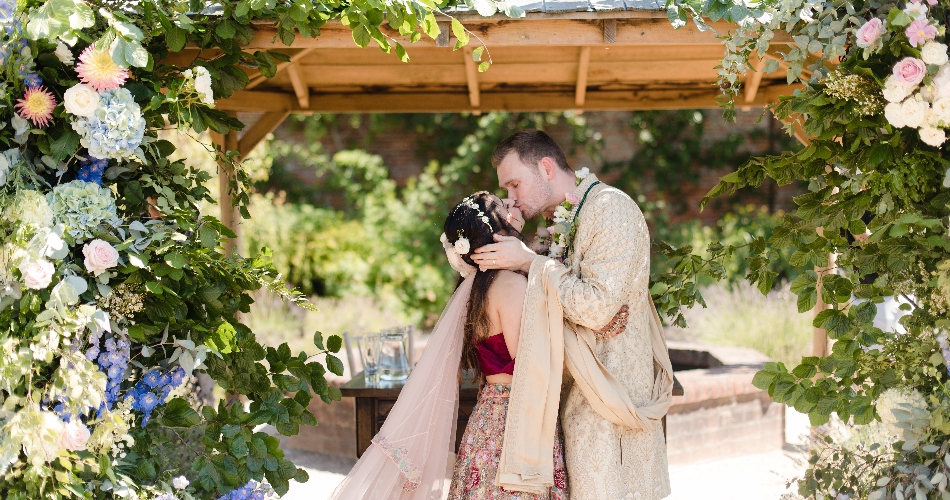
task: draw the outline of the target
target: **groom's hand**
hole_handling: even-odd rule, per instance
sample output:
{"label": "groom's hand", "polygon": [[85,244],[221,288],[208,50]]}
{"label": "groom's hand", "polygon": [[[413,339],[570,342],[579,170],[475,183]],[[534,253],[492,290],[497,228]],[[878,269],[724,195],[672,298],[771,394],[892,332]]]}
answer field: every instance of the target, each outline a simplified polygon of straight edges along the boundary
{"label": "groom's hand", "polygon": [[519,239],[515,237],[493,234],[494,240],[498,243],[482,246],[474,251],[472,259],[479,267],[483,271],[491,269],[504,269],[518,271],[529,272],[531,264],[537,254],[530,249]]}

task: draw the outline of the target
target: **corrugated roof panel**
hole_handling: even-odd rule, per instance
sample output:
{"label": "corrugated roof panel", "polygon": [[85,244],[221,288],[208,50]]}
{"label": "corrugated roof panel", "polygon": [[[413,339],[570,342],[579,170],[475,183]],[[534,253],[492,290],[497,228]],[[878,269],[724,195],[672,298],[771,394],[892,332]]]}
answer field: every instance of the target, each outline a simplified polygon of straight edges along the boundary
{"label": "corrugated roof panel", "polygon": [[623,0],[590,0],[591,6],[593,10],[598,11],[610,11],[623,10],[625,9],[625,5]]}
{"label": "corrugated roof panel", "polygon": [[590,11],[594,10],[589,1],[587,0],[544,0],[544,12],[567,12]]}

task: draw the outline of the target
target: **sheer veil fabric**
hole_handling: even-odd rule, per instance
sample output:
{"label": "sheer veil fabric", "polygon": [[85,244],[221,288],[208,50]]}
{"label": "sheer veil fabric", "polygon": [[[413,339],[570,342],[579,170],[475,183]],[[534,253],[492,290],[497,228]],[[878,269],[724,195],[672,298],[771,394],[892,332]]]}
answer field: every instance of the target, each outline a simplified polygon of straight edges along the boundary
{"label": "sheer veil fabric", "polygon": [[458,375],[464,336],[463,331],[471,289],[475,273],[471,273],[461,284],[454,293],[436,325],[424,352],[378,434],[373,438],[372,443],[330,498],[334,500],[441,500],[446,494],[447,479],[451,477],[454,460],[454,448],[458,403]]}

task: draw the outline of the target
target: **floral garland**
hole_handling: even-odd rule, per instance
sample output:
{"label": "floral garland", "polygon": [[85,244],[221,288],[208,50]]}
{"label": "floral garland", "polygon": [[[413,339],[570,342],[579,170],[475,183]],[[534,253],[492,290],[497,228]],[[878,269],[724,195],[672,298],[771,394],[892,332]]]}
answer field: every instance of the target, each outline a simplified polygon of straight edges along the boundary
{"label": "floral garland", "polygon": [[[537,253],[545,255],[563,262],[570,244],[573,240],[576,230],[574,225],[575,207],[580,201],[574,193],[565,193],[565,201],[556,207],[552,218],[553,226],[538,228],[536,241],[532,245],[532,249]],[[575,185],[579,185],[591,173],[587,167],[575,172]]]}

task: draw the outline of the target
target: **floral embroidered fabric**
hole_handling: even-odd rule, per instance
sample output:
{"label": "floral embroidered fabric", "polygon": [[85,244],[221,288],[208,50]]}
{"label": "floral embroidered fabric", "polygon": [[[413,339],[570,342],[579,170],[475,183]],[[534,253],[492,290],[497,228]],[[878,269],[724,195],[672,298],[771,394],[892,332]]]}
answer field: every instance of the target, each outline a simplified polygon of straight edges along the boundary
{"label": "floral embroidered fabric", "polygon": [[568,500],[567,477],[564,462],[563,446],[559,431],[556,438],[553,458],[555,467],[554,484],[547,495],[536,495],[520,492],[510,492],[494,485],[501,453],[510,391],[510,384],[486,384],[480,393],[478,401],[470,417],[460,445],[448,499],[453,500]]}
{"label": "floral embroidered fabric", "polygon": [[403,486],[403,491],[415,491],[418,487],[420,483],[421,473],[417,466],[407,458],[408,450],[406,446],[396,446],[386,441],[386,437],[379,437],[373,439],[372,443],[380,447],[399,469],[406,478],[405,484]]}

